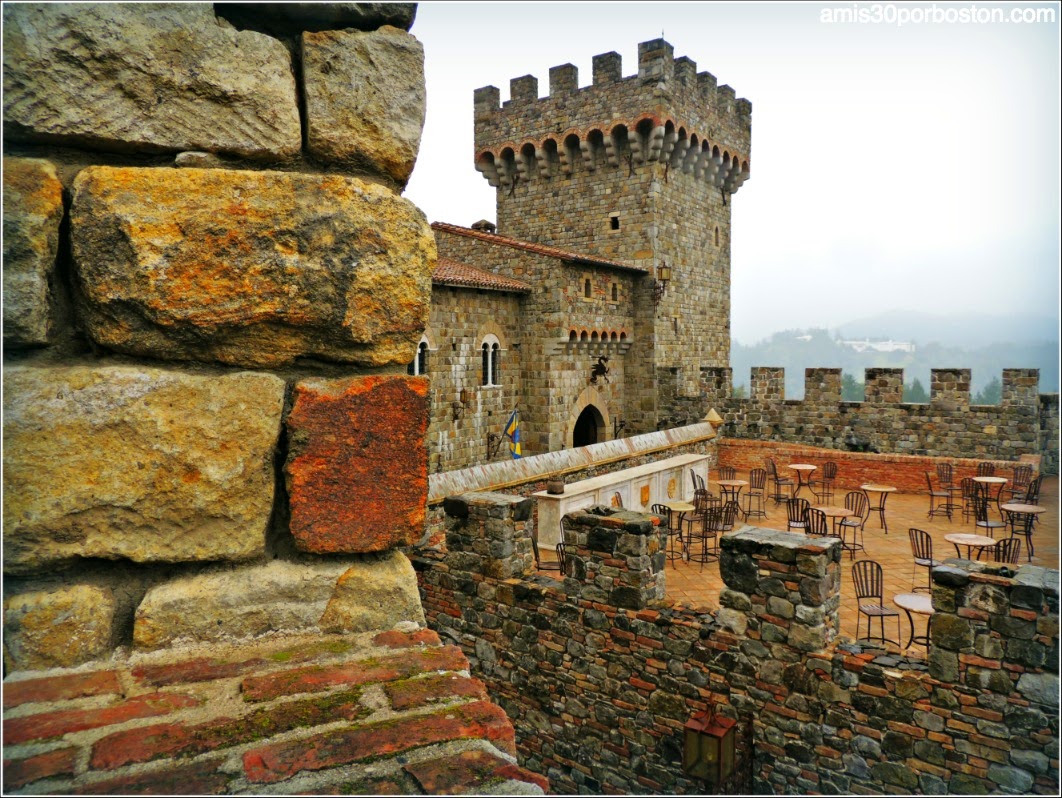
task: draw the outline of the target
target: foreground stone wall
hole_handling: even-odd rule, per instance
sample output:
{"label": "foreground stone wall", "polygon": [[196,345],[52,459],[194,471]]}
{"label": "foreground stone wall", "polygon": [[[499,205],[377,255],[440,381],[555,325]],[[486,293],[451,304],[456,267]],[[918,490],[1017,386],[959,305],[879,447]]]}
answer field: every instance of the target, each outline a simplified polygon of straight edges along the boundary
{"label": "foreground stone wall", "polygon": [[[451,498],[450,534],[463,540],[461,552],[423,554],[415,560],[430,626],[461,644],[474,670],[514,721],[521,764],[548,776],[556,791],[583,794],[612,793],[703,794],[707,786],[687,778],[681,771],[682,727],[691,715],[711,704],[740,723],[739,753],[750,769],[736,793],[984,794],[989,792],[1056,794],[1059,788],[1058,636],[1059,573],[1026,565],[1010,575],[1001,567],[955,560],[935,573],[929,660],[909,660],[839,638],[840,541],[749,527],[722,538],[721,570],[726,584],[717,614],[660,600],[656,585],[667,573],[659,547],[664,540],[649,517],[601,507],[566,517],[574,552],[560,581],[528,572],[516,544],[510,551],[489,547],[489,540],[519,541],[527,532],[519,498],[499,493]],[[464,552],[479,542],[481,556],[469,559]]]}
{"label": "foreground stone wall", "polygon": [[748,399],[733,399],[730,369],[701,369],[702,407],[716,406],[727,422],[720,431],[727,436],[823,447],[843,451],[868,451],[891,454],[995,460],[1014,462],[1022,455],[1041,455],[1045,473],[1056,474],[1059,446],[1057,400],[1038,393],[1039,375],[1038,369],[1004,369],[1002,376],[1002,398],[999,405],[971,405],[970,369],[932,369],[929,404],[902,403],[903,369],[866,368],[865,395],[863,402],[841,402],[841,369],[805,369],[805,399],[798,401],[784,399],[785,372],[782,368],[753,367]]}
{"label": "foreground stone wall", "polygon": [[[259,792],[266,783],[313,790],[295,761],[321,755],[309,770],[339,770],[329,784],[359,781],[351,763],[389,751],[451,741],[442,756],[471,756],[486,788],[504,770],[508,720],[488,705],[484,723],[440,721],[449,731],[389,739],[425,719],[421,710],[380,732],[370,724],[389,712],[383,684],[399,677],[376,662],[373,648],[345,658],[327,641],[424,624],[413,568],[401,549],[422,536],[427,486],[428,380],[404,373],[426,325],[437,248],[423,213],[399,195],[415,163],[424,114],[423,51],[410,33],[414,5],[336,4],[254,6],[203,4],[4,5],[4,200],[3,561],[5,788],[33,791]],[[231,676],[265,672],[301,651],[256,648],[291,634],[339,657],[322,685],[361,683],[344,701],[287,700],[287,687],[256,706]],[[149,651],[171,659],[173,691],[136,675]],[[393,789],[439,791],[439,776],[395,767]],[[465,661],[444,651],[443,662],[401,674],[465,671]],[[447,690],[444,675],[421,683],[416,707]],[[185,647],[230,646],[206,669]],[[166,719],[149,733],[139,726],[148,715]],[[222,757],[198,755],[228,746]]]}

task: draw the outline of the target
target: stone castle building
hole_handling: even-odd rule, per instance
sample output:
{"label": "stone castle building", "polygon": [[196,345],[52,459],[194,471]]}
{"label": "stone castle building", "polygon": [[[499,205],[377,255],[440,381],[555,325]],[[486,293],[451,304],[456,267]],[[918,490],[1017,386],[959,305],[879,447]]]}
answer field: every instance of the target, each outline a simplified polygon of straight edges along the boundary
{"label": "stone castle building", "polygon": [[594,56],[592,85],[579,89],[577,69],[569,63],[549,70],[549,96],[540,98],[537,78],[526,76],[511,80],[510,100],[502,105],[498,88],[488,86],[475,91],[475,165],[497,192],[497,227],[485,221],[470,228],[434,223],[440,259],[433,277],[431,316],[410,373],[431,376],[430,471],[447,471],[510,456],[502,432],[513,410],[518,410],[524,455],[590,444],[688,421],[680,409],[683,398],[699,397],[701,369],[728,367],[730,340],[730,198],[749,176],[751,104],[685,57],[675,58],[672,46],[660,39],[639,44],[638,74],[624,78],[617,52]]}

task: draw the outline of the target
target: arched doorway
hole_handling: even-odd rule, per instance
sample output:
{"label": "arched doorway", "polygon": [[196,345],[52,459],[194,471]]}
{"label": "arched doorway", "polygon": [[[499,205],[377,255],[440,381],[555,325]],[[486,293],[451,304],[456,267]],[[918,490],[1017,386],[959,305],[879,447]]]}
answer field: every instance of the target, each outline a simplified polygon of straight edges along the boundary
{"label": "arched doorway", "polygon": [[579,415],[574,425],[572,443],[573,447],[587,446],[598,442],[604,439],[605,424],[602,415],[594,405],[587,405]]}

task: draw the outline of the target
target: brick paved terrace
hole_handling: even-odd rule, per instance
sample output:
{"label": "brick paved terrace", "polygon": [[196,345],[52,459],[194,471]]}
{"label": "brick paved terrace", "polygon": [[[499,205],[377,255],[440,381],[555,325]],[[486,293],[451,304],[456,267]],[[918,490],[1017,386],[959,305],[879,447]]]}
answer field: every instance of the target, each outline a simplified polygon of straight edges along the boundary
{"label": "brick paved terrace", "polygon": [[[929,499],[926,492],[916,493],[897,492],[890,495],[886,502],[887,533],[880,526],[877,512],[872,513],[865,526],[864,537],[865,552],[843,553],[840,615],[842,634],[855,638],[858,614],[852,581],[852,563],[861,559],[873,559],[882,565],[886,606],[896,608],[890,598],[896,594],[911,592],[913,587],[927,585],[926,569],[914,569],[908,529],[914,527],[928,532],[932,537],[934,559],[943,560],[956,557],[955,547],[944,538],[951,533],[975,533],[973,520],[964,521],[961,512],[954,513],[950,521],[946,516],[928,517]],[[677,560],[666,564],[666,593],[669,599],[695,607],[719,609],[718,597],[723,585],[717,560],[704,565]],[[1053,569],[1059,568],[1059,478],[1047,476],[1042,483],[1040,505],[1046,508],[1034,530],[1032,564]],[[765,503],[768,518],[750,518],[750,525],[781,530],[786,530],[786,507],[769,500]],[[844,484],[843,479],[834,491],[833,505],[842,506],[845,493],[859,486]],[[906,614],[900,609],[901,642],[906,643],[911,633]],[[926,619],[915,615],[917,634],[924,634]],[[913,656],[925,655],[925,647],[916,643],[908,651]],[[895,637],[896,621],[886,619],[886,634]],[[805,488],[800,495],[811,500],[813,506],[820,502]],[[1023,538],[1020,564],[1029,562]],[[710,481],[709,486],[713,493],[719,494],[718,487]],[[1007,530],[994,536],[998,538],[1010,536]],[[747,474],[738,471],[737,478],[747,480]],[[861,626],[865,633],[866,620],[864,616]]]}

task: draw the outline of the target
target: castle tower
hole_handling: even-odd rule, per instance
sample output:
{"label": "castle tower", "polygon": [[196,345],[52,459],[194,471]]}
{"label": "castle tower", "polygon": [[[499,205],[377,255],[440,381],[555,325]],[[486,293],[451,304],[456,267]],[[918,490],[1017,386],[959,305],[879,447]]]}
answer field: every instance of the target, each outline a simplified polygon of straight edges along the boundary
{"label": "castle tower", "polygon": [[[502,105],[497,87],[478,88],[474,100],[476,167],[497,191],[498,234],[628,263],[649,273],[633,286],[635,318],[624,374],[629,434],[647,431],[675,419],[676,409],[698,395],[701,367],[728,367],[730,344],[730,200],[749,176],[751,105],[687,58],[675,58],[671,44],[659,39],[639,44],[638,75],[622,78],[620,56],[613,52],[593,57],[593,84],[579,89],[577,69],[569,63],[549,70],[549,97],[539,98],[537,78],[526,76],[511,80],[510,101]],[[662,295],[656,282],[667,266],[672,274]]]}

